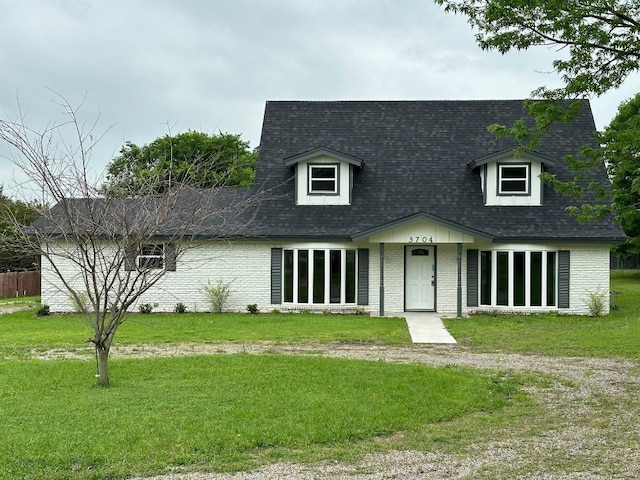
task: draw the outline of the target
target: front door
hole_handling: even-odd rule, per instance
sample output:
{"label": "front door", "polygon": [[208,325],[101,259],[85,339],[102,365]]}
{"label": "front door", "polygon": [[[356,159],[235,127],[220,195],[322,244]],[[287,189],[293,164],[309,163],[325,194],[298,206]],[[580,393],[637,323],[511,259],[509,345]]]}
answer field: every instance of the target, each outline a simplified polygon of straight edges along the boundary
{"label": "front door", "polygon": [[405,310],[435,310],[435,249],[431,246],[410,246],[405,248]]}

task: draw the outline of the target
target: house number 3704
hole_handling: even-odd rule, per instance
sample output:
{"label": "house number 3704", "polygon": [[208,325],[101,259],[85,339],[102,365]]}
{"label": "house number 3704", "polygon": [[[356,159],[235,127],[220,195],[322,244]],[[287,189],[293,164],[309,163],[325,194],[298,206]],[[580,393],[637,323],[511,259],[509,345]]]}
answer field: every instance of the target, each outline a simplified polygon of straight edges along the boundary
{"label": "house number 3704", "polygon": [[433,237],[421,236],[423,237],[417,236],[413,237],[409,237],[409,243],[433,243]]}

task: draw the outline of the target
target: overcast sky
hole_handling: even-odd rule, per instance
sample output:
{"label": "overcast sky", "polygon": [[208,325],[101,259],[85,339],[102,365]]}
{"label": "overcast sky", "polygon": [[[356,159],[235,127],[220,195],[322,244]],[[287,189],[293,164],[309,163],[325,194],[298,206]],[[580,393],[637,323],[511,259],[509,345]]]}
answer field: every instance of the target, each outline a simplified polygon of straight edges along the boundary
{"label": "overcast sky", "polygon": [[[266,100],[368,100],[497,99],[525,98],[539,85],[559,86],[559,79],[551,72],[551,62],[559,53],[546,48],[507,54],[480,51],[464,18],[450,14],[428,0],[1,0],[0,116],[15,119],[18,99],[29,126],[40,129],[51,122],[64,120],[60,107],[54,103],[56,92],[75,105],[85,100],[79,117],[90,125],[99,116],[96,134],[108,131],[92,155],[93,168],[99,172],[127,140],[142,146],[165,134],[192,130],[239,134],[255,148],[258,144]],[[618,104],[638,91],[638,76],[628,79],[624,88],[591,101],[598,129],[605,127],[617,111]],[[0,182],[9,191],[18,173],[9,160],[0,158]]]}

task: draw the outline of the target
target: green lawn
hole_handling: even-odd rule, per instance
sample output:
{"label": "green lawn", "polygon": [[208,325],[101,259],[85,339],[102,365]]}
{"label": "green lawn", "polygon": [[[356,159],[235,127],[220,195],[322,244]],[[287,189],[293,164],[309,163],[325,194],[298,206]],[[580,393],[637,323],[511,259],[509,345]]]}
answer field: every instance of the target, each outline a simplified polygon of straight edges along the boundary
{"label": "green lawn", "polygon": [[460,344],[484,352],[498,351],[503,352],[532,353],[548,355],[609,357],[620,357],[635,360],[640,359],[640,275],[635,271],[619,272],[615,270],[612,274],[611,289],[620,293],[615,296],[615,304],[619,307],[607,316],[595,318],[583,316],[572,316],[556,314],[546,314],[526,316],[518,315],[476,315],[462,319],[445,319],[445,325],[449,331]]}
{"label": "green lawn", "polygon": [[[152,314],[144,315],[135,313],[131,315],[118,330],[115,339],[116,345],[147,344],[205,343],[229,342],[240,343],[267,341],[288,343],[311,342],[330,342],[367,343],[393,345],[410,344],[411,340],[404,320],[399,318],[383,318],[360,315],[280,314],[221,314],[199,313],[171,314]],[[6,315],[0,315],[0,330],[2,337],[0,344],[0,356],[24,356],[32,349],[43,350],[62,347],[73,349],[84,345],[91,332],[84,317],[77,315],[54,315],[38,318],[32,310]]]}
{"label": "green lawn", "polygon": [[88,362],[67,360],[47,361],[0,361],[0,479],[109,478],[156,474],[177,466],[208,470],[229,470],[252,467],[261,455],[309,458],[329,449],[329,458],[347,454],[357,443],[397,432],[413,432],[429,424],[446,422],[476,412],[492,412],[507,404],[517,385],[514,379],[480,374],[470,370],[298,356],[237,354],[170,358],[112,360],[113,379],[111,388],[95,387],[87,372]]}
{"label": "green lawn", "polygon": [[[551,380],[545,375],[528,376],[450,367],[441,368],[306,356],[242,354],[111,360],[111,388],[95,387],[92,360],[30,360],[30,352],[53,348],[78,349],[90,333],[82,317],[71,314],[37,318],[32,310],[0,316],[0,479],[112,479],[179,471],[236,471],[271,462],[306,462],[330,459],[350,460],[368,452],[410,449],[458,452],[471,456],[474,446],[486,440],[487,431],[536,437],[541,427],[558,421],[525,393],[527,386],[544,386]],[[479,352],[493,351],[578,356],[640,358],[640,277],[635,272],[613,273],[611,287],[621,293],[616,299],[619,309],[602,318],[549,315],[521,316],[476,316],[466,319],[447,319],[446,324],[463,348]],[[408,345],[410,341],[404,320],[358,316],[298,314],[257,315],[195,314],[134,314],[116,335],[116,344],[245,343],[260,341],[297,344],[331,342],[383,345]],[[610,411],[595,411],[588,421],[596,423],[614,412],[616,405]],[[601,409],[610,404],[604,398]]]}

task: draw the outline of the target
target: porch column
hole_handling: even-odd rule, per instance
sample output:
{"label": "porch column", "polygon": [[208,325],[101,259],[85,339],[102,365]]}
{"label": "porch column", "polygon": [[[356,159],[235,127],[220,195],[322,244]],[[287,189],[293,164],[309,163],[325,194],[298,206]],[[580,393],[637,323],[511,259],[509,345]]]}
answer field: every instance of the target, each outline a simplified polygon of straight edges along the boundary
{"label": "porch column", "polygon": [[462,243],[457,243],[457,274],[458,272],[457,281],[457,316],[458,318],[462,317],[462,254],[463,250]]}
{"label": "porch column", "polygon": [[380,257],[379,261],[380,265],[380,281],[379,304],[379,314],[381,317],[384,316],[384,290],[385,292],[384,283],[384,258],[385,244],[380,242],[379,248],[379,252]]}

